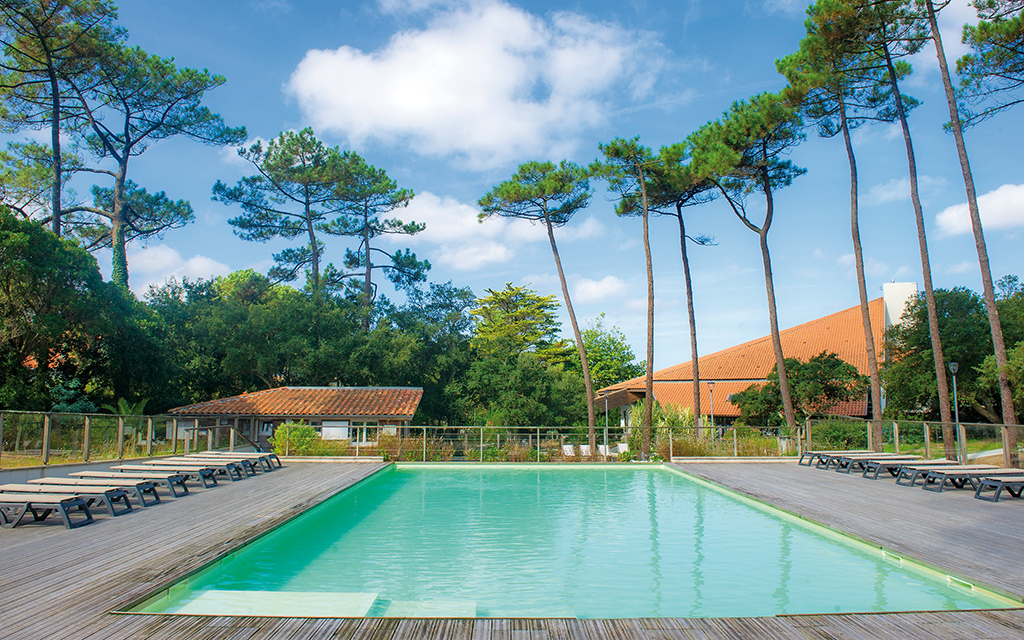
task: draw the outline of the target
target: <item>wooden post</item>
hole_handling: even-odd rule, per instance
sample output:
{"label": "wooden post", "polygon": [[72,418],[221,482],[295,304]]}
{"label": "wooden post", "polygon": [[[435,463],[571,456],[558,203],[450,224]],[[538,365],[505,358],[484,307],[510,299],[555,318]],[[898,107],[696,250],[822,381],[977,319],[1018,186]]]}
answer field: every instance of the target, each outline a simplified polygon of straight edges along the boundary
{"label": "wooden post", "polygon": [[899,427],[897,421],[893,421],[893,434],[895,453],[899,454]]}
{"label": "wooden post", "polygon": [[86,415],[84,420],[83,439],[83,461],[88,463],[90,456],[91,432],[91,416]]}
{"label": "wooden post", "polygon": [[813,451],[812,436],[812,424],[810,418],[807,418],[805,426],[806,450]]}
{"label": "wooden post", "polygon": [[147,416],[147,442],[146,453],[147,457],[152,456],[152,443],[154,435],[154,429],[152,416]]}
{"label": "wooden post", "polygon": [[118,450],[118,458],[119,460],[123,459],[124,455],[124,420],[123,416],[118,416],[117,428]]}
{"label": "wooden post", "polygon": [[214,448],[214,439],[213,441],[215,429],[208,429],[207,434],[208,446],[207,451],[212,451]]}
{"label": "wooden post", "polygon": [[925,459],[931,459],[930,427],[927,423],[923,423],[923,427],[925,447]]}
{"label": "wooden post", "polygon": [[51,417],[49,413],[44,414],[43,429],[42,456],[42,462],[44,465],[48,464],[49,458],[50,431],[51,425]]}
{"label": "wooden post", "polygon": [[[1019,464],[1019,459],[1015,460],[1014,453],[1009,445],[1011,440],[1009,430],[1017,427],[1014,425],[1003,425],[1001,429],[1001,434],[1003,453],[1003,464],[1004,468],[1015,468],[1015,463]],[[0,435],[2,435],[2,422],[0,422]]]}
{"label": "wooden post", "polygon": [[234,420],[234,426],[231,430],[229,434],[229,452],[234,452],[235,440],[236,436],[236,432],[238,428],[238,420],[237,416]]}

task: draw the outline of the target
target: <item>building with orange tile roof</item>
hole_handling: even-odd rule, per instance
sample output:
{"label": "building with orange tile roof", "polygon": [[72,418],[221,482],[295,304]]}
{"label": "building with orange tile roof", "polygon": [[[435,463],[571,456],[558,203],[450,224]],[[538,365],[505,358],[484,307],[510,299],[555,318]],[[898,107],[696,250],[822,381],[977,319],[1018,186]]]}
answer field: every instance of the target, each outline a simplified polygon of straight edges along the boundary
{"label": "building with orange tile roof", "polygon": [[[713,397],[713,416],[729,420],[739,417],[739,408],[730,402],[731,396],[755,384],[764,384],[776,363],[770,335],[723,350],[699,357],[701,413],[707,414]],[[866,376],[868,372],[868,358],[861,311],[860,305],[781,331],[780,336],[785,357],[806,361],[823,352],[835,353]],[[883,297],[869,301],[869,312],[875,345],[880,351],[884,329],[898,322],[907,302],[917,291],[916,283],[886,283],[883,288]],[[654,372],[654,395],[659,404],[693,408],[693,381],[691,361]],[[645,397],[645,376],[640,376],[602,389],[598,393],[598,406],[607,402],[608,409],[631,404]],[[866,417],[869,413],[868,394],[861,398],[835,407],[836,414]]]}
{"label": "building with orange tile roof", "polygon": [[180,407],[168,411],[167,415],[178,419],[179,428],[208,428],[212,426],[232,426],[239,433],[264,447],[275,429],[283,423],[301,420],[321,430],[325,439],[349,439],[355,436],[357,428],[383,426],[396,427],[409,425],[423,395],[423,388],[401,387],[297,387],[292,386],[269,389]]}

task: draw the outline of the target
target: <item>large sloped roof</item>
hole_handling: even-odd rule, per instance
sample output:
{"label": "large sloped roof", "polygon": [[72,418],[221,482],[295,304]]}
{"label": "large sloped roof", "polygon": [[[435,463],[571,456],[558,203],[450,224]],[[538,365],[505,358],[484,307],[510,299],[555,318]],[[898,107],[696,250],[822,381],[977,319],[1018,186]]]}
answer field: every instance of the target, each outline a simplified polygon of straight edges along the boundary
{"label": "large sloped roof", "polygon": [[[745,389],[752,384],[765,381],[775,363],[771,335],[699,357],[702,413],[710,404],[710,395],[705,382],[714,381],[714,414],[724,416],[739,416],[738,408],[727,401],[728,397]],[[868,374],[868,359],[860,305],[781,331],[780,336],[785,357],[805,361],[823,352],[832,352],[864,374]],[[692,364],[687,362],[654,372],[654,396],[662,404],[692,406]],[[603,389],[598,393],[622,399],[616,405],[643,397],[645,378],[640,376]],[[869,312],[875,346],[880,349],[882,342],[884,305],[881,297],[869,302]],[[861,400],[839,406],[836,410],[849,415],[864,415],[867,403]]]}
{"label": "large sloped roof", "polygon": [[271,389],[175,408],[169,411],[168,415],[193,416],[213,416],[314,417],[326,416],[349,417],[377,417],[411,420],[423,394],[423,388],[397,387],[279,387]]}

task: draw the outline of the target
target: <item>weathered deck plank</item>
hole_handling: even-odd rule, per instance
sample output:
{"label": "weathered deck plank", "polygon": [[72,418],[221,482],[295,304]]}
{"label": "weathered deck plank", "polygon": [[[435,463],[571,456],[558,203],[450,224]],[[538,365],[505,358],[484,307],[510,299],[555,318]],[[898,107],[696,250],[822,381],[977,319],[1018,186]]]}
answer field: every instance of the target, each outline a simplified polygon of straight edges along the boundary
{"label": "weathered deck plank", "polygon": [[[118,518],[100,517],[94,525],[71,531],[50,523],[0,531],[0,638],[74,640],[222,640],[320,640],[329,638],[371,640],[454,639],[458,640],[525,639],[578,640],[716,640],[744,638],[876,640],[894,638],[977,638],[983,640],[1024,639],[1024,611],[945,612],[718,619],[678,618],[623,620],[528,619],[459,620],[332,619],[126,615],[108,613],[199,567],[380,469],[382,464],[294,464],[243,483],[225,484]],[[1017,593],[1024,584],[1024,560],[1016,547],[1009,563],[1003,553],[1012,539],[1007,532],[1024,530],[1024,512],[1018,500],[995,504],[977,502],[965,492],[936,494],[847,476],[807,469],[778,470],[791,465],[688,465],[684,469],[860,536]],[[902,536],[885,532],[897,513],[909,523]],[[965,555],[964,549],[979,538],[997,546]],[[931,549],[944,532],[961,536],[959,545],[944,540],[939,550]],[[953,516],[936,516],[939,508],[955,510]],[[906,491],[922,494],[908,500]]]}

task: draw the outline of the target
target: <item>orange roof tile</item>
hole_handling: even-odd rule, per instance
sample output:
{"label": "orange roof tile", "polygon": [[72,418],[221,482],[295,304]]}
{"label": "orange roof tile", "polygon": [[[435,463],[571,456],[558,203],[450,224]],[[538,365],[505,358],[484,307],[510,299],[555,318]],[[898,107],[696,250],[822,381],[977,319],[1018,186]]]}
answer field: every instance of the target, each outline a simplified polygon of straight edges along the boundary
{"label": "orange roof tile", "polygon": [[[754,383],[764,381],[776,363],[770,335],[699,358],[701,385],[701,404],[703,413],[709,405],[710,399],[703,382],[715,381],[715,416],[739,416],[738,408],[728,402],[729,394],[740,392]],[[853,365],[863,374],[868,374],[866,342],[864,336],[860,305],[781,331],[780,336],[785,357],[805,361],[823,352],[834,352],[843,360]],[[691,361],[654,372],[654,395],[661,404],[692,405],[692,370]],[[881,297],[869,302],[869,314],[876,348],[881,348],[882,342],[884,305]],[[643,394],[644,377],[640,376],[602,389],[599,394],[626,391]],[[846,415],[863,415],[866,410],[864,401],[856,401],[837,408],[856,412]]]}
{"label": "orange roof tile", "polygon": [[194,416],[221,416],[226,415],[276,417],[373,417],[411,419],[423,395],[423,388],[391,387],[280,387],[176,408],[169,411],[169,415]]}

